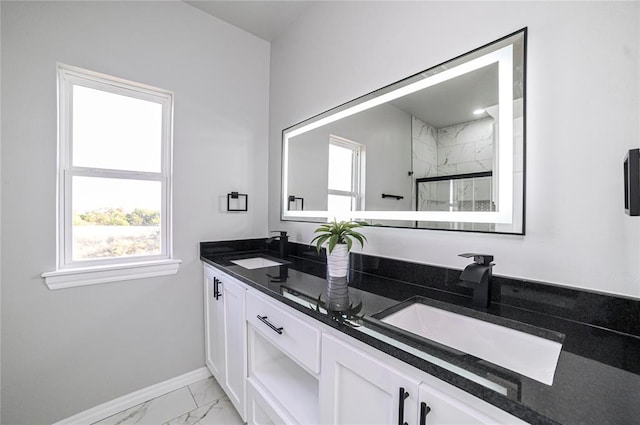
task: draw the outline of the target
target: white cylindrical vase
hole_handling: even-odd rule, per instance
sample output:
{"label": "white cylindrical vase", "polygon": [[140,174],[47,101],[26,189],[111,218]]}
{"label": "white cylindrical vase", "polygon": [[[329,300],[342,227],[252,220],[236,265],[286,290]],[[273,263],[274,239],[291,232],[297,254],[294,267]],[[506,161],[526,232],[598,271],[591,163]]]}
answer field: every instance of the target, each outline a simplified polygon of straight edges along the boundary
{"label": "white cylindrical vase", "polygon": [[327,306],[329,310],[336,311],[346,311],[349,307],[348,280],[349,266],[349,252],[346,244],[337,244],[330,254],[327,250]]}

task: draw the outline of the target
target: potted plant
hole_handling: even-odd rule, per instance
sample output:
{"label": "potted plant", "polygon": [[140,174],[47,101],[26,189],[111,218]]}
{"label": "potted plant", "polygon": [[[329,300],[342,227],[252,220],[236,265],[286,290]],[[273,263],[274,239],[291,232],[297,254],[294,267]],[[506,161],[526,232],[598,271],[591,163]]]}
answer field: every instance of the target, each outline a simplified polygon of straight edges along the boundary
{"label": "potted plant", "polygon": [[355,229],[362,227],[361,223],[349,221],[338,221],[334,219],[331,223],[323,224],[313,232],[317,234],[310,243],[313,246],[314,242],[319,253],[326,242],[327,264],[327,279],[328,283],[327,292],[328,303],[332,310],[340,311],[349,307],[348,291],[347,284],[349,265],[349,253],[353,244],[353,240],[358,241],[363,247],[366,237]]}

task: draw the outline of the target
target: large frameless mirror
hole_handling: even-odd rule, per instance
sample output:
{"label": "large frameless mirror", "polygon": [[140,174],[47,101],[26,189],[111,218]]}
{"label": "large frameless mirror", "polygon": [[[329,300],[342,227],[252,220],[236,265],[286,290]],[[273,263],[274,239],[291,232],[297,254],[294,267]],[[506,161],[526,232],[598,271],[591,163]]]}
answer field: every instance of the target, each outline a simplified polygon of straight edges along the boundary
{"label": "large frameless mirror", "polygon": [[365,221],[372,225],[466,231],[524,234],[526,28],[463,55],[316,116],[283,131],[282,192],[281,219],[316,222],[337,219]]}

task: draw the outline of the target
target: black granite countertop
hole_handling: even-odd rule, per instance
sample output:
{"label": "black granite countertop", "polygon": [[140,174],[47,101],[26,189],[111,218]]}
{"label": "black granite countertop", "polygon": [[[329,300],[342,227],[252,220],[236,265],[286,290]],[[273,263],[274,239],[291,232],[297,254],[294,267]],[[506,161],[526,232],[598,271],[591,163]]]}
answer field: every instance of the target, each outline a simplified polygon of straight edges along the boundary
{"label": "black granite countertop", "polygon": [[[244,240],[201,243],[201,259],[266,294],[338,330],[470,393],[532,424],[640,424],[640,304],[637,300],[615,297],[567,288],[494,276],[491,308],[480,311],[471,306],[470,289],[458,286],[460,271],[351,253],[350,292],[358,308],[349,315],[327,312],[322,302],[322,294],[326,287],[324,255],[304,245],[289,243],[289,255],[283,265],[250,270],[234,264],[229,261],[261,255],[280,261],[277,250],[266,250],[265,239]],[[476,316],[490,315],[489,320],[534,327],[562,341],[563,345],[552,385],[547,385],[477,358],[433,343],[428,343],[380,322],[375,315],[413,297],[420,297],[428,303],[436,303],[452,310],[477,311]]]}

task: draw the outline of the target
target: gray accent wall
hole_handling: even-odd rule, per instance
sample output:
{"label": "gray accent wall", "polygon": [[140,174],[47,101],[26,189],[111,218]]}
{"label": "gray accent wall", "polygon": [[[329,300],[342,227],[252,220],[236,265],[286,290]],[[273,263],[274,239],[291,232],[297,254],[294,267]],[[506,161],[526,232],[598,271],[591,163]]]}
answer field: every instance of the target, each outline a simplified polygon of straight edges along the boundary
{"label": "gray accent wall", "polygon": [[[267,231],[267,160],[269,67],[270,44],[181,2],[1,2],[2,176],[2,265],[2,335],[2,424],[50,424],[126,394],[203,367],[204,353],[202,268],[198,250],[200,241],[264,236]],[[174,91],[174,254],[182,263],[177,275],[49,291],[40,274],[55,269],[56,260],[56,62],[77,66]],[[226,213],[226,194],[235,190],[249,195],[248,213]]]}

